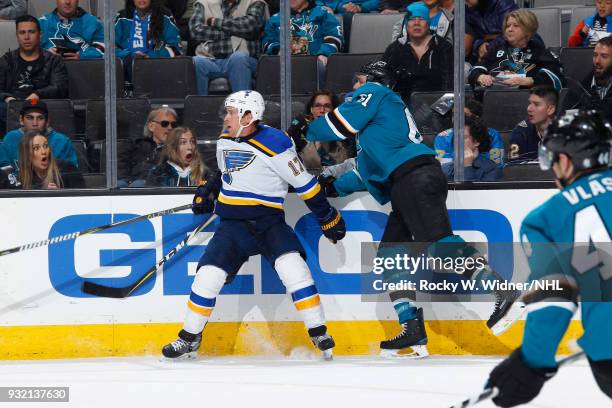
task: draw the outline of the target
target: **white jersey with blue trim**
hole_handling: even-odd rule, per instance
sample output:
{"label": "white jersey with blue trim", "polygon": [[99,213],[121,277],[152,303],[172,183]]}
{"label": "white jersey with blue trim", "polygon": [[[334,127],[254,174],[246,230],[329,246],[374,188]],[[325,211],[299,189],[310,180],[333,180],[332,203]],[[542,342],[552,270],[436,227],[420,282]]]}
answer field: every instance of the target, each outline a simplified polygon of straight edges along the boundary
{"label": "white jersey with blue trim", "polygon": [[258,125],[255,134],[235,139],[227,137],[226,133],[222,134],[217,143],[217,156],[218,166],[221,172],[222,185],[215,211],[219,215],[226,218],[248,219],[265,215],[282,213],[284,200],[288,192],[288,186],[292,185],[301,198],[308,201],[321,194],[321,189],[315,177],[307,172],[297,154],[292,139],[280,130],[263,125]]}

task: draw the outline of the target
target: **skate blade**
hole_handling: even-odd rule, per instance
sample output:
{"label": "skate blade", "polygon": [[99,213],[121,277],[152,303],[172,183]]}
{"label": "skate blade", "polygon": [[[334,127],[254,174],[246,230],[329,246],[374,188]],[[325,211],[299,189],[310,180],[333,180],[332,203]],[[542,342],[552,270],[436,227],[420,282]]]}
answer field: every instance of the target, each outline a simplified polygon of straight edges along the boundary
{"label": "skate blade", "polygon": [[160,362],[169,363],[184,361],[193,360],[197,359],[198,352],[194,350],[194,352],[187,353],[179,357],[173,358],[169,358],[162,355],[161,359],[160,357]]}
{"label": "skate blade", "polygon": [[333,354],[332,349],[328,349],[326,350],[321,350],[323,358],[325,361],[332,361],[333,359]]}
{"label": "skate blade", "polygon": [[380,356],[384,358],[402,358],[419,359],[428,357],[429,355],[426,345],[414,345],[410,347],[405,349],[381,349]]}
{"label": "skate blade", "polygon": [[491,330],[494,336],[498,336],[502,334],[508,330],[512,326],[523,316],[526,311],[525,303],[519,301],[515,301],[504,317],[491,327]]}

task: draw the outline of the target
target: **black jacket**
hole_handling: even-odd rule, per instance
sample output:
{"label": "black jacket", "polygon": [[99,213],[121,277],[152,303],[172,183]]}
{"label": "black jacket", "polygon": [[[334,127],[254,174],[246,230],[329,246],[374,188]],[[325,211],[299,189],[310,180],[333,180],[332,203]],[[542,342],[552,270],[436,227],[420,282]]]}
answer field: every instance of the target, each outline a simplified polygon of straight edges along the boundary
{"label": "black jacket", "polygon": [[558,59],[547,49],[541,41],[532,38],[528,43],[526,47],[514,53],[507,41],[495,42],[490,43],[489,50],[481,64],[473,67],[468,76],[468,82],[473,86],[477,86],[477,78],[484,73],[495,77],[501,73],[507,71],[518,74],[523,74],[534,79],[534,85],[545,85],[554,87],[559,91],[565,84],[565,78],[562,72],[562,66]]}
{"label": "black jacket", "polygon": [[127,140],[118,151],[118,179],[131,182],[138,179],[142,180],[146,180],[150,170],[159,163],[161,152],[164,145],[158,145],[150,138],[145,137],[132,140]]}
{"label": "black jacket", "polygon": [[407,104],[411,94],[416,91],[433,91],[448,90],[453,91],[453,45],[437,35],[433,35],[430,41],[428,51],[418,60],[409,42],[402,44],[397,40],[388,46],[382,58],[397,72],[398,80],[395,90]]}
{"label": "black jacket", "polygon": [[19,49],[5,53],[0,60],[0,102],[10,96],[20,99],[24,99],[34,91],[41,99],[66,98],[68,94],[68,74],[64,63],[61,57],[52,54],[45,50],[41,50],[42,63],[38,64],[36,69],[32,71],[30,80],[33,86],[32,88],[23,89],[19,89],[19,79],[17,76],[17,69],[19,65]]}

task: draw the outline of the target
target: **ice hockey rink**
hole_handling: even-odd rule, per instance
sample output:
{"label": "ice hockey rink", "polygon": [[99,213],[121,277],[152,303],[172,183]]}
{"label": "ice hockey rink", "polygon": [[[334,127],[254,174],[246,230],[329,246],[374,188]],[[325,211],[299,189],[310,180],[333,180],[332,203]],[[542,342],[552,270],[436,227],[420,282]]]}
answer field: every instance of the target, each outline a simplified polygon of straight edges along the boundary
{"label": "ice hockey rink", "polygon": [[[201,357],[196,360],[173,362],[162,361],[156,356],[143,357],[2,362],[0,376],[2,386],[66,386],[70,388],[70,403],[3,403],[2,406],[137,407],[323,407],[390,407],[439,408],[448,407],[480,391],[488,374],[499,358],[434,356],[421,360],[397,359],[382,359],[375,356],[357,357],[338,356],[331,362],[320,361],[311,350],[297,349],[288,357]],[[528,406],[540,408],[583,407],[594,408],[611,407],[612,403],[597,388],[586,360],[583,359],[561,368],[556,376],[546,384],[541,394]],[[477,407],[494,407],[490,400],[477,405]]]}

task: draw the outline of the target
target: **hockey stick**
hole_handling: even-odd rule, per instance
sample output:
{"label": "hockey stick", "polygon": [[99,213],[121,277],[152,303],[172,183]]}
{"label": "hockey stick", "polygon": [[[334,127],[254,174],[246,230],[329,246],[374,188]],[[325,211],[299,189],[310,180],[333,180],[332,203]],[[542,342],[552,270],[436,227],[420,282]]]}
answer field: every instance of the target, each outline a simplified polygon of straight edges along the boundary
{"label": "hockey stick", "polygon": [[[471,407],[483,401],[494,398],[498,395],[499,390],[496,388],[487,387],[479,394],[465,400],[450,407],[451,408],[466,408]],[[571,363],[579,359],[585,355],[584,351],[580,351],[561,359],[557,362],[559,367]]]}
{"label": "hockey stick", "polygon": [[139,287],[150,277],[156,273],[158,269],[162,266],[185,246],[194,236],[212,223],[217,218],[217,214],[212,214],[205,222],[200,225],[184,239],[180,242],[152,267],[135,282],[127,286],[121,287],[111,287],[88,281],[83,282],[82,290],[86,293],[101,297],[116,298],[123,298],[127,297]]}
{"label": "hockey stick", "polygon": [[165,215],[176,213],[191,208],[193,204],[184,205],[169,209],[159,211],[125,220],[100,226],[47,239],[15,247],[0,251],[0,256],[2,256],[27,250],[41,247],[69,240],[75,239],[81,236],[98,232],[112,228],[126,225],[141,221],[146,219],[150,219]]}

